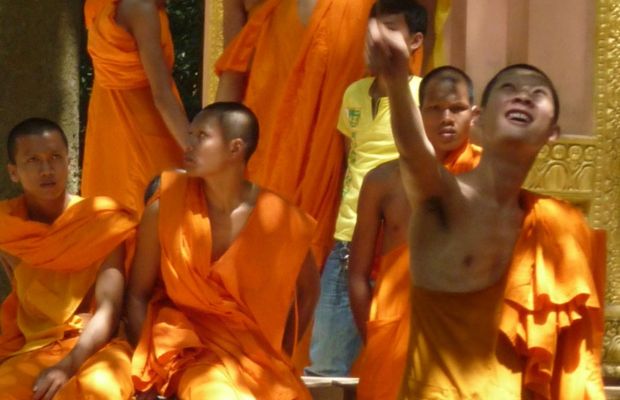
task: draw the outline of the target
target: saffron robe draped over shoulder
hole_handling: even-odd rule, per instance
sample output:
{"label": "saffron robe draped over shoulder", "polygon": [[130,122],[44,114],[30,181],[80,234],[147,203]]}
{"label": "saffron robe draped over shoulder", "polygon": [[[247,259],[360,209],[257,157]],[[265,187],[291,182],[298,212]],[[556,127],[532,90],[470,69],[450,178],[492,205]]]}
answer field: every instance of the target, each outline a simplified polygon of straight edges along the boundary
{"label": "saffron robe draped over shoulder", "polygon": [[[144,192],[149,182],[163,170],[181,165],[181,150],[169,131],[155,106],[149,82],[141,62],[136,42],[132,35],[114,21],[119,0],[87,0],[85,4],[85,15],[88,32],[88,51],[93,61],[94,79],[89,105],[81,191],[87,197],[102,195],[109,196],[139,211],[143,209]],[[171,71],[174,59],[173,45],[166,14],[162,9],[160,13],[161,45],[167,66]]]}
{"label": "saffron robe draped over shoulder", "polygon": [[562,201],[523,192],[522,201],[526,213],[521,232],[514,249],[512,263],[501,283],[478,293],[456,294],[429,291],[413,286],[411,295],[412,311],[409,366],[404,389],[404,399],[440,399],[485,398],[520,399],[526,391],[535,399],[604,399],[600,362],[603,328],[602,289],[604,285],[604,236],[588,227],[581,213]]}
{"label": "saffron robe draped over shoulder", "polygon": [[249,178],[262,186],[274,191],[301,208],[317,220],[318,224],[314,245],[318,263],[322,263],[332,245],[334,225],[340,193],[343,161],[343,142],[336,130],[339,109],[345,89],[354,81],[362,77],[364,70],[363,49],[369,12],[374,0],[318,0],[308,25],[304,27],[298,15],[295,0],[266,0],[252,15],[243,29],[226,49],[216,66],[216,73],[229,72],[249,73],[244,101],[256,114],[261,125],[261,135],[257,149],[248,166]]}
{"label": "saffron robe draped over shoulder", "polygon": [[[154,386],[161,394],[177,393],[180,398],[228,399],[232,397],[246,399],[310,399],[309,394],[282,349],[282,341],[288,316],[295,299],[296,280],[311,243],[315,223],[310,217],[271,192],[263,191],[259,194],[256,205],[243,229],[227,251],[216,261],[211,261],[211,226],[201,181],[177,173],[164,173],[161,178],[159,213],[159,233],[161,248],[161,272],[166,292],[151,303],[140,341],[133,358],[133,372],[136,389],[144,392]],[[203,372],[194,375],[197,368]]]}
{"label": "saffron robe draped over shoulder", "polygon": [[[87,199],[73,196],[68,208],[50,225],[28,220],[24,197],[0,202],[0,252],[17,260],[12,267],[12,291],[2,305],[0,345],[0,392],[10,391],[18,398],[31,398],[33,382],[42,370],[58,362],[70,351],[87,322],[83,315],[76,314],[93,287],[101,264],[114,249],[125,242],[131,250],[136,222],[135,214],[111,199],[102,197]],[[108,398],[129,398],[133,391],[130,378],[129,348],[126,343],[113,341],[89,359],[63,389],[61,398],[75,399],[101,392],[101,385],[108,386]],[[20,397],[16,385],[24,388],[26,397]]]}
{"label": "saffron robe draped over shoulder", "polygon": [[[402,243],[391,250],[381,258],[367,326],[367,340],[362,355],[360,367],[360,379],[357,394],[359,400],[397,399],[406,365],[410,326],[410,291],[409,252],[406,243]],[[474,145],[468,143],[454,152],[445,160],[444,166],[453,174],[464,173],[476,167],[480,159],[481,149]]]}

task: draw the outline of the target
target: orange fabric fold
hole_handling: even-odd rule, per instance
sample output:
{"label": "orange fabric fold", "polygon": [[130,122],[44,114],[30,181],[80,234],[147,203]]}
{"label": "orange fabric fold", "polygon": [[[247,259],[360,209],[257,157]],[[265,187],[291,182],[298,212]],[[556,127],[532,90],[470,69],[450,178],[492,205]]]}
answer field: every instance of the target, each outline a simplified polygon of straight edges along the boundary
{"label": "orange fabric fold", "polygon": [[600,362],[600,353],[603,331],[603,311],[599,296],[604,286],[604,236],[589,229],[581,213],[564,202],[523,192],[522,204],[527,213],[514,250],[512,263],[502,281],[490,288],[479,292],[463,294],[440,293],[413,287],[411,301],[413,305],[411,326],[409,366],[404,395],[404,399],[416,399],[434,395],[445,399],[476,398],[522,399],[522,393],[528,391],[534,399],[604,399]]}
{"label": "orange fabric fold", "polygon": [[211,262],[211,235],[209,218],[201,181],[176,173],[164,173],[161,180],[160,197],[159,233],[162,253],[161,268],[165,290],[152,301],[139,344],[134,355],[132,367],[136,389],[144,391],[154,386],[161,394],[206,393],[213,399],[225,398],[229,392],[241,398],[272,399],[309,399],[309,394],[282,350],[284,328],[295,297],[296,279],[309,248],[315,223],[311,218],[268,191],[261,192],[254,209],[242,231],[225,254],[215,262]]}
{"label": "orange fabric fold", "polygon": [[[155,105],[147,76],[142,64],[136,43],[132,35],[114,21],[118,0],[87,0],[85,6],[85,16],[88,29],[88,51],[93,61],[94,79],[89,106],[81,191],[87,197],[103,195],[112,197],[139,211],[143,209],[144,191],[149,181],[163,170],[181,165],[181,151],[168,130]],[[172,39],[166,14],[160,10],[161,44],[168,69],[172,69],[174,59]]]}
{"label": "orange fabric fold", "polygon": [[[31,399],[34,382],[42,370],[53,365],[65,357],[75,344],[87,321],[77,314],[79,308],[85,301],[95,282],[101,264],[114,249],[125,242],[128,249],[126,268],[130,259],[137,220],[134,213],[108,198],[83,199],[73,195],[67,209],[50,225],[28,220],[24,197],[0,202],[0,251],[18,260],[13,269],[12,291],[2,305],[0,345],[0,393],[9,393],[16,399]],[[125,342],[119,341],[109,344],[87,360],[54,398],[60,399],[95,398],[129,399],[133,392],[130,376],[129,348]]]}
{"label": "orange fabric fold", "polygon": [[27,220],[26,208],[23,197],[0,202],[0,251],[18,259],[18,264],[14,267],[13,290],[2,306],[2,334],[0,338],[0,359],[19,352],[31,351],[63,338],[69,332],[76,332],[84,327],[84,321],[75,312],[94,283],[100,265],[107,255],[124,242],[132,245],[136,220],[134,213],[108,198],[84,199],[74,196],[67,210],[51,225]]}
{"label": "orange fabric fold", "polygon": [[[406,243],[402,243],[381,257],[367,328],[367,338],[360,367],[360,378],[357,394],[359,400],[395,399],[399,393],[406,365],[410,326],[410,292],[409,253]],[[476,167],[480,159],[481,148],[466,142],[462,147],[456,150],[445,160],[444,165],[451,173],[456,174],[467,172]]]}
{"label": "orange fabric fold", "polygon": [[339,198],[339,189],[342,175],[343,143],[336,130],[337,120],[342,97],[349,84],[363,76],[364,70],[363,49],[367,19],[373,0],[344,1],[340,0],[318,0],[307,27],[302,26],[295,8],[296,2],[291,0],[267,0],[253,14],[244,28],[227,48],[215,67],[218,74],[228,71],[249,73],[244,101],[256,114],[261,125],[261,136],[257,149],[248,166],[248,173],[251,180],[279,194],[313,216],[318,222],[317,234],[314,243],[318,264],[322,263],[332,245],[334,225]]}
{"label": "orange fabric fold", "polygon": [[600,294],[604,286],[605,256],[604,235],[589,229],[580,212],[565,203],[549,198],[543,198],[525,192],[523,199],[529,212],[523,224],[523,230],[515,247],[512,267],[509,271],[503,316],[500,328],[511,341],[520,355],[526,357],[523,382],[524,386],[535,393],[537,399],[593,399],[604,398],[600,368],[600,355],[603,332],[603,309]]}

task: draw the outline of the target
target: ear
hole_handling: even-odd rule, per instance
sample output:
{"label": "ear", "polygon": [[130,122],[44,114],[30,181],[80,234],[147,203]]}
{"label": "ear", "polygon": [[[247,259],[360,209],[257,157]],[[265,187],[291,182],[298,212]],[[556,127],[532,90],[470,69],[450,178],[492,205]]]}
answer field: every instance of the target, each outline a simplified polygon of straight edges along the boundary
{"label": "ear", "polygon": [[424,36],[421,32],[417,32],[412,36],[410,36],[408,44],[410,53],[413,54],[416,50],[422,46],[424,40]]}
{"label": "ear", "polygon": [[480,120],[482,109],[475,105],[471,107],[472,115],[472,117],[470,122],[470,126],[480,126],[481,121]]}
{"label": "ear", "polygon": [[19,183],[20,182],[19,177],[17,173],[17,168],[15,164],[9,163],[7,166],[7,170],[11,181],[15,183]]}
{"label": "ear", "polygon": [[232,157],[236,159],[242,159],[244,158],[245,146],[245,142],[240,138],[234,138],[236,139],[232,139],[229,143],[229,147],[231,154]]}

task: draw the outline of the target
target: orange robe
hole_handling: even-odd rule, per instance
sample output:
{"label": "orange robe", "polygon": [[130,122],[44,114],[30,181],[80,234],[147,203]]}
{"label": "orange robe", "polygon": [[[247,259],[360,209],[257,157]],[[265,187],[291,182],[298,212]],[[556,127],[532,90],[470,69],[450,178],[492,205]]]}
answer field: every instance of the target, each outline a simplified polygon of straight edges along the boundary
{"label": "orange robe", "polygon": [[321,264],[332,246],[334,225],[339,201],[343,162],[343,141],[335,129],[343,93],[350,83],[362,77],[364,70],[363,49],[369,12],[374,0],[318,0],[308,25],[304,26],[298,16],[295,0],[266,0],[253,13],[244,28],[226,49],[216,66],[217,74],[229,71],[249,74],[244,101],[256,114],[261,125],[261,135],[257,149],[248,166],[249,178],[260,185],[274,191],[301,208],[317,220],[318,226],[314,245],[318,263]]}
{"label": "orange robe", "polygon": [[[132,213],[109,198],[84,199],[74,196],[65,212],[51,225],[27,220],[27,210],[22,197],[0,203],[0,252],[16,258],[18,263],[13,266],[12,291],[2,305],[0,345],[0,394],[11,393],[11,399],[32,399],[32,385],[42,370],[55,364],[65,357],[74,346],[87,321],[83,314],[77,314],[80,305],[88,299],[102,262],[122,242],[132,243],[136,218]],[[133,391],[130,375],[130,348],[126,342],[113,340],[87,360],[78,371],[57,394],[55,399],[129,399]]]}
{"label": "orange robe", "polygon": [[[81,190],[85,197],[104,195],[109,196],[138,211],[142,211],[144,192],[149,182],[162,171],[181,164],[181,150],[170,133],[155,106],[149,82],[141,62],[135,40],[125,29],[116,24],[114,19],[118,0],[87,0],[85,6],[86,25],[88,30],[88,51],[93,61],[94,79],[88,112]],[[160,13],[161,43],[168,68],[171,69],[174,61],[173,46],[166,15],[163,9]]]}
{"label": "orange robe", "polygon": [[[409,251],[405,242],[382,256],[372,300],[367,330],[367,341],[362,355],[360,369],[360,379],[357,394],[358,400],[372,400],[395,399],[399,393],[406,364],[410,325],[410,296]],[[443,164],[453,174],[465,173],[478,165],[482,149],[468,143],[460,149],[453,152]]]}
{"label": "orange robe", "polygon": [[526,213],[521,232],[514,249],[512,263],[503,279],[492,287],[478,292],[459,294],[429,291],[414,286],[411,291],[412,314],[408,372],[404,384],[404,399],[522,399],[522,391],[529,391],[533,399],[558,399],[567,400],[604,399],[600,362],[603,328],[602,295],[605,251],[601,236],[589,229],[581,213],[564,202],[523,192],[522,201]]}
{"label": "orange robe", "polygon": [[211,262],[211,238],[210,223],[201,182],[178,173],[164,173],[161,180],[160,197],[159,234],[161,246],[161,270],[166,295],[157,296],[152,302],[132,364],[135,387],[142,392],[154,387],[161,393],[168,395],[175,393],[182,399],[310,399],[309,394],[281,348],[286,322],[295,299],[296,281],[301,266],[309,250],[315,224],[312,219],[271,192],[262,191],[244,228],[228,250],[215,262]]}

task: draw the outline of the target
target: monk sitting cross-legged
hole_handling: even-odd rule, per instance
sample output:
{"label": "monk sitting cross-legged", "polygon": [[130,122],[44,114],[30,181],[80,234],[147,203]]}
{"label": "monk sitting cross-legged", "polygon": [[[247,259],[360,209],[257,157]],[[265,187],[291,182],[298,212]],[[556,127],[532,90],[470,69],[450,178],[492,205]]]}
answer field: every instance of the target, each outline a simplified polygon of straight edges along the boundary
{"label": "monk sitting cross-legged", "polygon": [[139,228],[138,246],[128,293],[129,335],[137,346],[132,363],[135,387],[146,399],[155,394],[174,395],[181,399],[309,399],[310,395],[293,369],[289,356],[308,323],[318,296],[319,273],[310,250],[315,224],[311,218],[276,195],[244,179],[245,164],[258,143],[258,123],[252,112],[239,103],[214,103],[198,114],[191,124],[190,133],[191,144],[185,156],[186,173],[168,172],[162,174],[158,191],[146,209]]}
{"label": "monk sitting cross-legged", "polygon": [[530,65],[514,65],[501,70],[487,85],[482,95],[480,116],[473,123],[479,130],[483,150],[478,167],[467,173],[452,175],[440,162],[426,136],[424,124],[407,86],[408,62],[406,42],[376,21],[370,21],[368,46],[381,74],[387,82],[393,130],[398,150],[403,185],[412,211],[409,230],[411,285],[411,321],[408,362],[401,396],[406,399],[550,399],[575,400],[604,398],[600,364],[603,323],[600,274],[602,254],[597,235],[591,230],[580,212],[564,202],[526,192],[521,187],[540,149],[558,134],[559,99],[553,83],[545,73]]}
{"label": "monk sitting cross-legged", "polygon": [[[359,329],[366,341],[360,368],[360,382],[357,395],[358,400],[396,399],[406,364],[410,317],[409,287],[409,254],[406,243],[409,218],[411,211],[402,183],[398,159],[383,164],[368,173],[362,186],[358,208],[358,217],[353,236],[349,266],[349,290],[353,312]],[[419,95],[425,130],[438,158],[447,170],[455,174],[469,171],[477,165],[481,152],[478,147],[469,143],[469,131],[478,110],[474,105],[472,81],[462,70],[447,66],[435,69],[425,76],[420,85]],[[381,261],[373,294],[371,280],[376,248],[380,248]]]}
{"label": "monk sitting cross-legged", "polygon": [[12,180],[21,184],[24,195],[0,203],[0,261],[12,280],[12,291],[2,305],[0,345],[0,398],[24,400],[129,399],[133,393],[130,370],[130,348],[126,342],[112,338],[116,331],[122,306],[125,263],[125,242],[131,243],[136,223],[135,215],[107,197],[84,199],[69,194],[66,190],[68,175],[68,153],[66,137],[58,125],[48,120],[32,118],[21,122],[8,135],[9,174]]}

